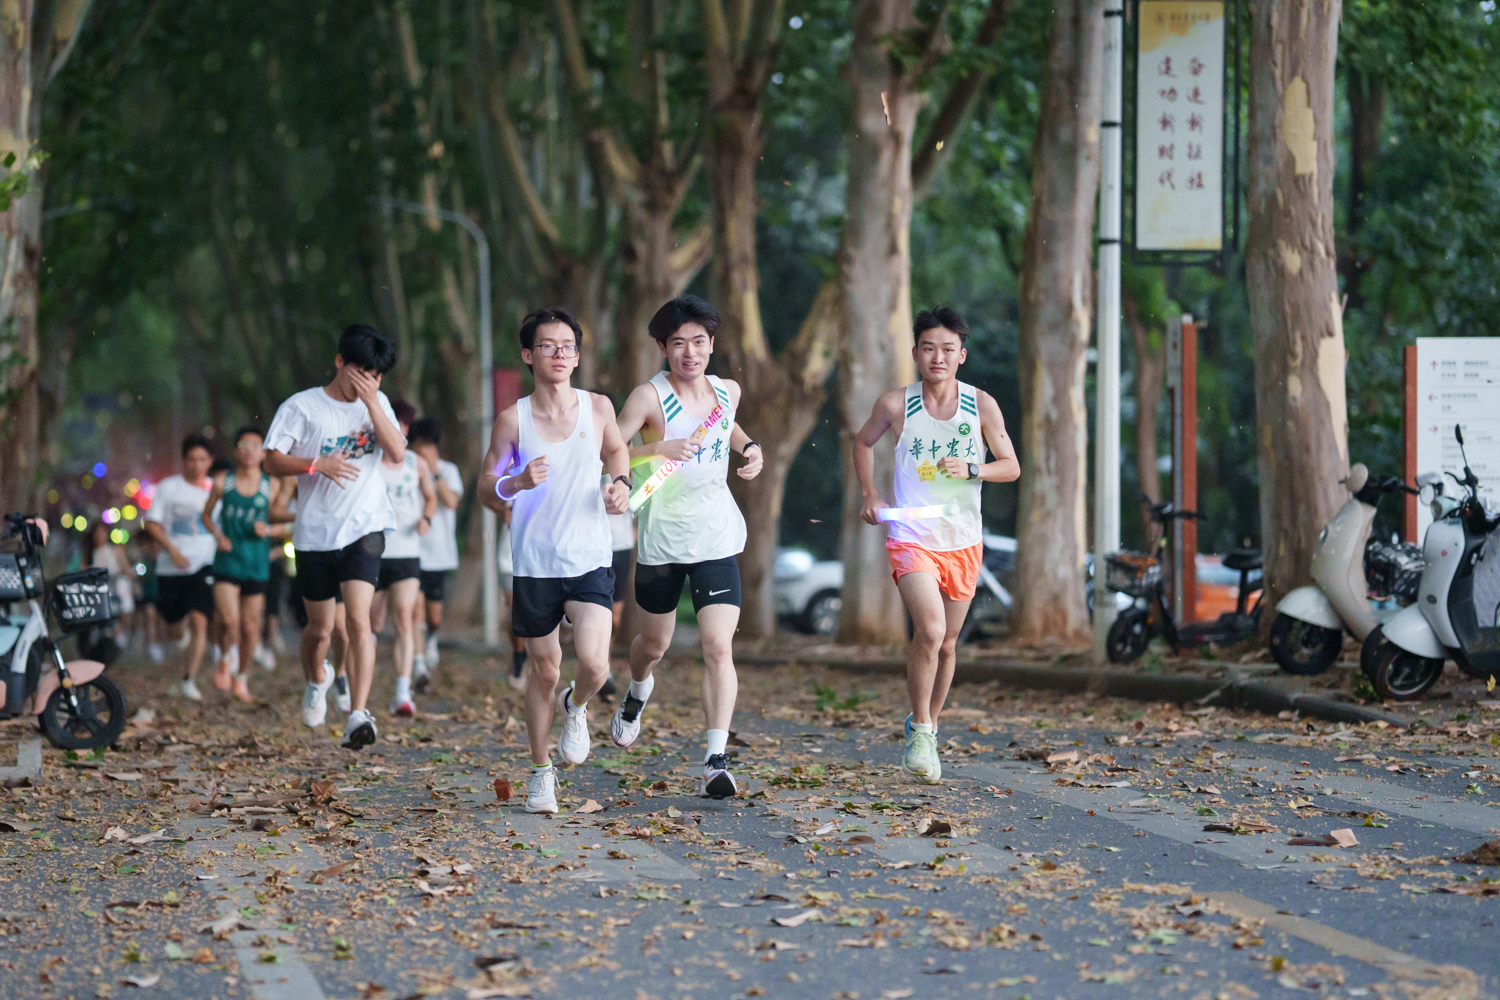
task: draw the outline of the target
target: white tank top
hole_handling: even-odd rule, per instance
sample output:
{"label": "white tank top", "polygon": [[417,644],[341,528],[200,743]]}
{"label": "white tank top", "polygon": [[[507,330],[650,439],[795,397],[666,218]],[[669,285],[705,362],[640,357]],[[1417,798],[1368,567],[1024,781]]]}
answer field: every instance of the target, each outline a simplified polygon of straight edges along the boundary
{"label": "white tank top", "polygon": [[402,465],[393,468],[382,460],[377,467],[384,482],[387,496],[395,513],[396,528],[385,529],[385,548],[382,554],[383,559],[417,558],[420,553],[420,536],[415,532],[422,515],[424,500],[420,487],[415,453],[408,448]]}
{"label": "white tank top", "polygon": [[938,420],[929,414],[923,402],[921,382],[906,387],[904,400],[905,420],[902,433],[896,445],[894,489],[896,507],[904,508],[956,503],[960,510],[955,517],[889,522],[889,538],[898,542],[912,543],[934,552],[962,550],[982,543],[981,481],[949,478],[937,466],[943,457],[956,457],[967,463],[982,464],[987,460],[977,412],[977,393],[973,387],[959,382],[959,404],[952,419]]}
{"label": "white tank top", "polygon": [[578,420],[569,437],[560,442],[544,441],[533,422],[530,395],[518,401],[518,454],[507,476],[521,472],[528,463],[544,454],[548,460],[548,480],[536,488],[521,491],[514,496],[511,520],[512,572],[517,578],[574,578],[612,564],[611,534],[600,486],[603,464],[600,457],[601,442],[595,430],[590,394],[577,388]]}
{"label": "white tank top", "polygon": [[[727,390],[717,376],[708,376],[723,414],[701,441],[702,448],[696,458],[680,466],[639,510],[637,517],[638,562],[643,565],[689,564],[733,556],[743,551],[746,539],[746,523],[728,487],[730,437],[736,416]],[[690,438],[710,414],[693,415],[679,401],[664,371],[651,379],[662,406],[666,439]],[[660,460],[633,468],[636,488],[649,477]]]}

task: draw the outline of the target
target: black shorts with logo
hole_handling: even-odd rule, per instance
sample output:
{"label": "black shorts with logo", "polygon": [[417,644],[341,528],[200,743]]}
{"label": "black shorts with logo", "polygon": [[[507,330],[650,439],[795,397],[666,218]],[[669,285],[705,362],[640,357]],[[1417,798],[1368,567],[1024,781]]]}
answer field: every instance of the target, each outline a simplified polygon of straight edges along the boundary
{"label": "black shorts with logo", "polygon": [[358,580],[375,586],[379,579],[385,537],[383,532],[372,532],[358,539],[341,549],[326,551],[296,551],[298,589],[305,600],[318,602],[336,598],[341,595],[341,583]]}
{"label": "black shorts with logo", "polygon": [[443,570],[435,571],[421,570],[419,576],[421,593],[427,601],[440,603],[444,600],[446,583],[448,571]]}
{"label": "black shorts with logo", "polygon": [[684,580],[690,580],[692,601],[695,612],[713,603],[741,606],[741,580],[736,557],[731,556],[692,564],[676,563],[653,566],[638,563],[636,568],[635,589],[636,600],[643,610],[653,614],[675,613],[681,596]]}
{"label": "black shorts with logo", "polygon": [[564,615],[564,604],[570,601],[596,604],[611,610],[614,590],[614,572],[612,566],[604,566],[577,577],[567,578],[543,578],[513,577],[512,628],[513,635],[524,638],[540,638],[551,634],[558,626]]}
{"label": "black shorts with logo", "polygon": [[381,558],[378,577],[376,584],[376,591],[388,589],[393,584],[410,579],[417,579],[420,573],[418,556],[405,558]]}
{"label": "black shorts with logo", "polygon": [[206,566],[194,573],[185,575],[158,575],[158,595],[156,606],[163,619],[173,625],[195,611],[212,618],[214,610],[212,567]]}

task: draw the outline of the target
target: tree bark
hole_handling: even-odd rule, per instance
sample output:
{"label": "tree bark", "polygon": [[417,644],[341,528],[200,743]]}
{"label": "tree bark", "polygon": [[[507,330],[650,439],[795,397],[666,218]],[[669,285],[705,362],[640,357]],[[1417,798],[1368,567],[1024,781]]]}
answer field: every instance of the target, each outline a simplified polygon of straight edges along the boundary
{"label": "tree bark", "polygon": [[1344,341],[1336,275],[1333,210],[1335,60],[1341,0],[1297,4],[1287,0],[1258,0],[1252,5],[1250,46],[1249,171],[1246,275],[1254,349],[1257,412],[1259,488],[1267,605],[1272,606],[1292,588],[1306,581],[1319,530],[1346,498],[1339,482],[1348,468]]}
{"label": "tree bark", "polygon": [[[1151,336],[1139,314],[1138,304],[1128,291],[1122,294],[1122,310],[1133,341],[1135,360],[1134,380],[1136,397],[1136,464],[1140,489],[1153,504],[1161,501],[1160,475],[1157,464],[1157,411],[1163,395],[1166,361],[1164,344],[1160,339],[1153,345]],[[1157,527],[1143,503],[1141,511],[1145,552],[1155,551]]]}
{"label": "tree bark", "polygon": [[1085,355],[1091,329],[1092,231],[1100,168],[1098,130],[1100,118],[1103,47],[1103,0],[1057,0],[1054,10],[1034,159],[1030,210],[1025,237],[1020,310],[1021,462],[1016,578],[1026,585],[1017,589],[1011,633],[1025,641],[1052,639],[1085,643],[1089,627],[1085,594],[1087,419],[1085,399]]}
{"label": "tree bark", "polygon": [[28,190],[0,216],[0,510],[30,510],[36,507],[44,403],[38,322],[38,287],[41,257],[42,176],[38,159],[42,102],[46,87],[72,51],[89,7],[89,0],[12,0],[0,14],[0,42],[7,54],[0,62],[0,159],[11,153],[16,157],[10,171],[28,174]]}

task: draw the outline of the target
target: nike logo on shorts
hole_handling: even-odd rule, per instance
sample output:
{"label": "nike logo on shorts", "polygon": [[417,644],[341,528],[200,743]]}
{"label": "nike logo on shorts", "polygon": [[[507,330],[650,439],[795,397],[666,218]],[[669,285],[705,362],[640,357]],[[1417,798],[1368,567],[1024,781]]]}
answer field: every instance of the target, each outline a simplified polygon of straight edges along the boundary
{"label": "nike logo on shorts", "polygon": [[711,597],[716,596],[730,592],[731,587],[726,589],[717,591],[709,591],[708,596]]}

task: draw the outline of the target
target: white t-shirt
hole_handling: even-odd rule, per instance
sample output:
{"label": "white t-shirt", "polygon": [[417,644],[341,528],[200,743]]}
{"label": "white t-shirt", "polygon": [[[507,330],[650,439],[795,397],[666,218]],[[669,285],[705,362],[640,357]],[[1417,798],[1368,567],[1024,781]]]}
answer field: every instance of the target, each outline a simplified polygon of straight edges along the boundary
{"label": "white t-shirt", "polygon": [[205,478],[200,486],[189,485],[181,475],[172,475],[158,484],[146,518],[163,526],[172,543],[188,561],[188,567],[180,570],[164,547],[158,555],[157,572],[159,576],[173,576],[190,575],[213,562],[217,549],[216,540],[203,524],[201,518],[211,491],[212,480]]}
{"label": "white t-shirt", "polygon": [[[339,453],[359,470],[359,479],[338,484],[322,474],[298,476],[298,509],[293,538],[294,548],[307,551],[331,551],[342,549],[365,535],[395,527],[395,517],[378,469],[383,452],[375,438],[372,420],[363,401],[343,402],[331,398],[322,386],[295,393],[278,408],[265,438],[265,448],[310,462],[321,456]],[[382,391],[377,394],[381,408],[393,426],[397,423],[387,397]]]}
{"label": "white t-shirt", "polygon": [[[459,552],[456,537],[456,509],[446,507],[440,499],[428,533],[420,538],[420,570],[427,572],[456,570],[459,565]],[[461,497],[463,489],[461,473],[455,463],[439,459],[435,476]]]}
{"label": "white t-shirt", "polygon": [[415,452],[408,449],[403,464],[393,467],[382,461],[378,467],[395,515],[395,526],[385,530],[385,547],[382,559],[409,559],[418,557],[420,538],[416,530],[422,516],[425,500],[421,492]]}

